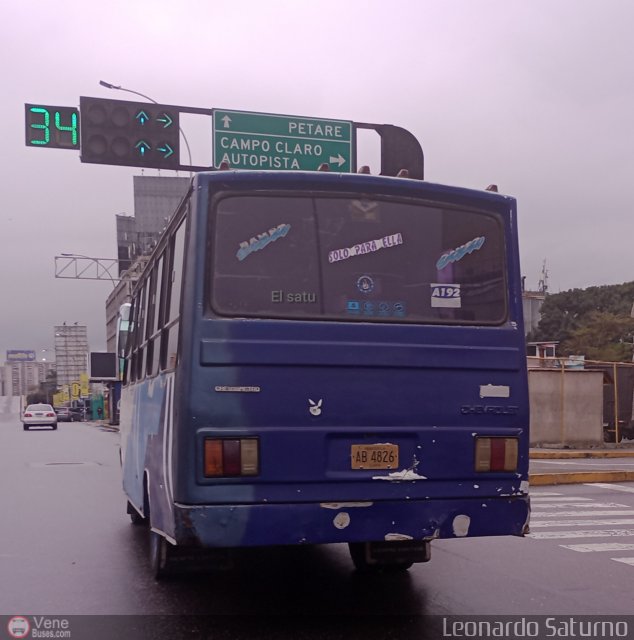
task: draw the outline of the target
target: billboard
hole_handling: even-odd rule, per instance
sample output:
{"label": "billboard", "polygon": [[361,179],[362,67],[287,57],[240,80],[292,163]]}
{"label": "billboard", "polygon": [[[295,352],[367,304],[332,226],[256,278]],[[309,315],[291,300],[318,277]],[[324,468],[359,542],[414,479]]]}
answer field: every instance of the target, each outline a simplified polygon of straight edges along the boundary
{"label": "billboard", "polygon": [[116,353],[106,352],[90,352],[90,379],[93,381],[114,381],[118,380],[117,361],[117,357]]}
{"label": "billboard", "polygon": [[6,350],[6,360],[9,362],[32,362],[36,361],[36,354],[34,350]]}

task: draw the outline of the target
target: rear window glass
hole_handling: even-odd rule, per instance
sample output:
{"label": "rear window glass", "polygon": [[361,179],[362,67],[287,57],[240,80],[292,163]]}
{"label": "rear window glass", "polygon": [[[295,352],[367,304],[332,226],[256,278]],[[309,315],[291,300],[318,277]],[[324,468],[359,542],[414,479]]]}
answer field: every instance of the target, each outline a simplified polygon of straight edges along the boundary
{"label": "rear window glass", "polygon": [[494,213],[430,205],[424,202],[342,197],[295,197],[272,195],[227,196],[211,206],[212,254],[210,259],[212,307],[218,314],[245,317],[333,319],[353,321],[498,324],[506,320],[506,294],[504,233],[500,219]]}

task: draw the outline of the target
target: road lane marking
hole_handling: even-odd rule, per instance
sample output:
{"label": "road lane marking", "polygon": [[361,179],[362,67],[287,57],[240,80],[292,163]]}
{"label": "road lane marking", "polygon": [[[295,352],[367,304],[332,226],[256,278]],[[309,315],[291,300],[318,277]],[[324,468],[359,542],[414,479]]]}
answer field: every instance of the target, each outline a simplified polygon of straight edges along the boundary
{"label": "road lane marking", "polygon": [[630,565],[634,566],[634,558],[630,557],[626,557],[622,558],[611,558],[611,560],[612,560]]}
{"label": "road lane marking", "polygon": [[634,493],[634,487],[630,487],[621,485],[605,483],[584,483],[586,486],[603,488],[604,489],[609,489],[619,491]]}
{"label": "road lane marking", "polygon": [[531,498],[535,497],[550,496],[559,496],[563,495],[560,493],[548,492],[544,492],[531,490],[529,493],[530,493]]}
{"label": "road lane marking", "polygon": [[634,519],[609,519],[587,520],[540,520],[534,521],[531,517],[530,528],[560,527],[581,526],[611,526],[634,525]]}
{"label": "road lane marking", "polygon": [[606,543],[588,543],[590,544],[568,545],[560,545],[560,546],[574,551],[586,553],[587,552],[619,551],[634,551],[634,544]]}
{"label": "road lane marking", "polygon": [[531,522],[533,518],[546,517],[564,517],[569,516],[573,517],[577,516],[581,517],[588,516],[634,516],[634,510],[630,509],[628,510],[623,510],[615,511],[617,510],[601,511],[574,511],[552,512],[536,512],[533,510],[531,514]]}
{"label": "road lane marking", "polygon": [[590,509],[601,508],[626,508],[630,506],[625,504],[615,503],[600,503],[598,502],[589,504],[580,502],[581,503],[565,503],[539,504],[539,509],[553,509],[573,507],[592,508]]}
{"label": "road lane marking", "polygon": [[528,537],[536,539],[555,539],[578,538],[607,537],[619,537],[634,536],[634,529],[596,529],[594,530],[560,531],[552,531],[546,532],[530,533]]}
{"label": "road lane marking", "polygon": [[543,502],[553,503],[560,502],[571,502],[592,501],[592,498],[578,497],[544,497],[531,495],[531,502],[537,502],[541,504]]}
{"label": "road lane marking", "polygon": [[602,459],[606,462],[600,461],[594,461],[583,459],[582,462],[579,458],[575,461],[545,460],[540,459],[537,464],[542,465],[576,466],[583,465],[583,466],[602,467],[606,467],[605,471],[612,470],[611,467],[634,466],[634,462],[614,462],[622,459],[612,458],[610,459]]}

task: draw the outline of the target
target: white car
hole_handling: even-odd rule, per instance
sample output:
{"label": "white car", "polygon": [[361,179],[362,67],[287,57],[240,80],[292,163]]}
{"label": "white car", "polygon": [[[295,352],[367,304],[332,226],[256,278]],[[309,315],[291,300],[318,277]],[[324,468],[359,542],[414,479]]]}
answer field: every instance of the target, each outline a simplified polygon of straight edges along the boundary
{"label": "white car", "polygon": [[27,406],[22,416],[23,429],[28,431],[31,426],[50,426],[53,430],[57,430],[57,415],[50,404],[32,404]]}

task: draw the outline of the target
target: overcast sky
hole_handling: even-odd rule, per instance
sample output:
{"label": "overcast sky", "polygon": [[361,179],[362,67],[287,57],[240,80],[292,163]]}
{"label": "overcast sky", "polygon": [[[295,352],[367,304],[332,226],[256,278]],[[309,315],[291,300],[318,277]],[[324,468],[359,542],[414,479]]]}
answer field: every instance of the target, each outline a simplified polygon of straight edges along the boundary
{"label": "overcast sky", "polygon": [[[142,172],[133,168],[81,164],[77,151],[25,147],[24,103],[79,107],[79,95],[136,100],[134,96],[99,87],[100,79],[147,94],[162,103],[200,107],[215,107],[393,124],[409,129],[420,141],[426,156],[426,180],[481,189],[492,183],[518,199],[522,269],[529,287],[536,288],[545,259],[551,291],[632,281],[632,216],[634,212],[634,3],[627,0],[399,0],[190,1],[134,0],[101,2],[33,0],[3,4],[0,49],[1,202],[0,215],[0,359],[6,349],[53,349],[53,325],[65,322],[87,324],[92,351],[105,349],[105,299],[113,285],[108,282],[54,279],[54,256],[66,251],[100,258],[116,256],[115,213],[133,214],[132,176]],[[186,122],[196,161],[211,155],[210,122]],[[379,170],[370,144],[368,152],[374,173]]]}

